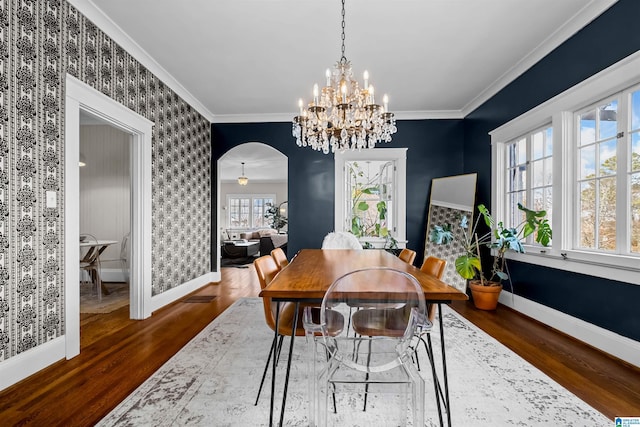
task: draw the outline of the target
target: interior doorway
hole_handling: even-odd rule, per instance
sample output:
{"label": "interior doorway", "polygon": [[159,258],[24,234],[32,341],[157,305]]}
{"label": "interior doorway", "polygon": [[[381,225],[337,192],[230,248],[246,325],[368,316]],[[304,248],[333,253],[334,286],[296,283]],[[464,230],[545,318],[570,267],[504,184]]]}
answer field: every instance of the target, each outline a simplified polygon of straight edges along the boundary
{"label": "interior doorway", "polygon": [[81,257],[81,275],[80,298],[81,327],[90,319],[98,320],[103,315],[129,306],[130,297],[129,278],[131,215],[131,134],[122,130],[82,110],[80,114],[80,160],[79,164],[80,180],[79,214]]}
{"label": "interior doorway", "polygon": [[130,135],[131,206],[130,239],[130,318],[141,319],[151,316],[151,139],[153,123],[72,76],[66,76],[64,172],[65,176],[64,184],[65,264],[64,268],[65,292],[65,336],[66,358],[72,358],[80,352],[80,327],[79,302],[80,270],[79,266],[80,254],[79,180],[80,138],[80,112],[85,112]]}

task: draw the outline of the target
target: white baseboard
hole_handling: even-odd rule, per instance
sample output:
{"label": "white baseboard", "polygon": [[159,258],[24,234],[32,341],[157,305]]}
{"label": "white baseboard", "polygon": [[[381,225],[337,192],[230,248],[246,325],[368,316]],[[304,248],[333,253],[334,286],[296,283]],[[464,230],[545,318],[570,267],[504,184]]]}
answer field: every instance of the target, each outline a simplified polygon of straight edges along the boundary
{"label": "white baseboard", "polygon": [[[65,336],[61,336],[36,347],[19,354],[4,361],[0,362],[0,391],[18,382],[60,360],[65,358],[66,350]],[[222,279],[220,272],[211,272],[192,280],[152,298],[152,312],[186,295],[211,282],[218,282]],[[106,270],[102,274],[106,281],[105,273],[109,274]],[[118,271],[114,270],[113,274],[117,276]]]}
{"label": "white baseboard", "polygon": [[36,347],[19,354],[4,361],[0,362],[0,391],[22,380],[44,368],[64,358],[65,358],[65,337],[61,336]]}
{"label": "white baseboard", "polygon": [[618,358],[636,366],[640,367],[640,342],[628,338],[543,305],[503,290],[501,293],[499,302],[511,308],[573,337]]}
{"label": "white baseboard", "polygon": [[153,312],[173,302],[198,289],[206,285],[211,282],[219,282],[221,279],[221,273],[219,272],[210,272],[197,278],[191,280],[164,292],[151,298],[151,311]]}

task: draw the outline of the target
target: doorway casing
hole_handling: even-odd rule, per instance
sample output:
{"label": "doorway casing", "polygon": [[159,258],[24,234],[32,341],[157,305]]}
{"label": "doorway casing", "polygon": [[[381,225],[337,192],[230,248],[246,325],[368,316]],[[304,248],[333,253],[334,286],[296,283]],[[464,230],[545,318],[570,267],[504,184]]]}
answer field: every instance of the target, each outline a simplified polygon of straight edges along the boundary
{"label": "doorway casing", "polygon": [[65,127],[65,176],[64,183],[65,265],[64,269],[65,291],[65,350],[67,359],[74,357],[80,353],[79,270],[80,249],[78,244],[80,232],[79,227],[79,129],[80,110],[84,111],[131,135],[131,204],[130,309],[130,318],[135,319],[143,319],[149,317],[152,311],[151,264],[151,154],[152,122],[72,76],[66,76]]}

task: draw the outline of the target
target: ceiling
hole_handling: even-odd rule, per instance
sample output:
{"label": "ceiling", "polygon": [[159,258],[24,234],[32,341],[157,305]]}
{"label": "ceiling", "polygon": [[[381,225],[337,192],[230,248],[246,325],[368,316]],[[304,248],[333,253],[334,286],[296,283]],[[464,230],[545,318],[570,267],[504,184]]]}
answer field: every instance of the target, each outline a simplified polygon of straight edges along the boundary
{"label": "ceiling", "polygon": [[[298,98],[311,99],[313,83],[323,84],[325,70],[340,60],[340,0],[68,0],[80,11],[212,122],[273,122],[290,121],[296,113]],[[389,108],[399,119],[462,118],[613,4],[613,0],[346,0],[346,57],[352,62],[355,76],[362,82],[362,72],[367,69],[377,94],[389,93]],[[240,162],[246,161],[246,174],[251,180],[286,180],[286,159],[264,146],[250,145],[229,152],[221,160],[222,181],[236,180],[240,173]]]}
{"label": "ceiling", "polygon": [[288,161],[286,156],[274,148],[262,143],[250,142],[235,147],[229,151],[220,159],[219,164],[220,182],[225,183],[229,183],[236,182],[242,171],[242,167],[241,163],[245,162],[244,175],[249,178],[249,183],[261,182],[266,183],[286,182],[288,178]]}
{"label": "ceiling", "polygon": [[[325,70],[340,59],[340,0],[69,0],[83,13],[213,122],[290,121],[296,112],[298,98],[310,99],[314,83],[323,84]],[[346,56],[352,63],[356,77],[367,69],[378,94],[389,93],[389,108],[399,119],[448,117],[460,119],[613,4],[613,0],[346,0]]]}

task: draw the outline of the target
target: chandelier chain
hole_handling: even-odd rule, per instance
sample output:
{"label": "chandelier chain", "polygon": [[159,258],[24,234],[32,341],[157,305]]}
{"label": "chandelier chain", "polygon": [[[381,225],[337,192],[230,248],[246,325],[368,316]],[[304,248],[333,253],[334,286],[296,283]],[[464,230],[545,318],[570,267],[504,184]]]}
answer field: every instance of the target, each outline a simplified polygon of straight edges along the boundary
{"label": "chandelier chain", "polygon": [[342,0],[342,22],[341,26],[342,30],[341,37],[342,44],[341,45],[341,55],[342,53],[341,61],[344,62],[346,61],[345,50],[345,0]]}

